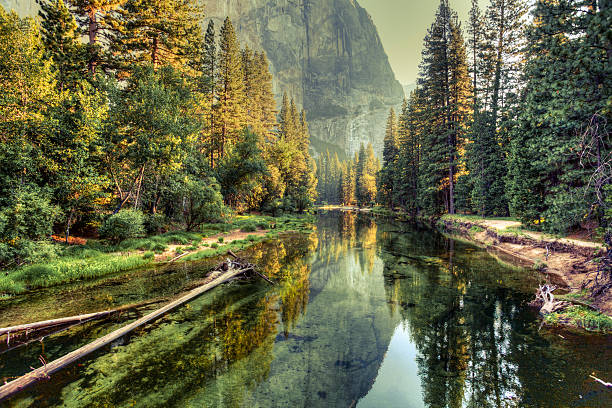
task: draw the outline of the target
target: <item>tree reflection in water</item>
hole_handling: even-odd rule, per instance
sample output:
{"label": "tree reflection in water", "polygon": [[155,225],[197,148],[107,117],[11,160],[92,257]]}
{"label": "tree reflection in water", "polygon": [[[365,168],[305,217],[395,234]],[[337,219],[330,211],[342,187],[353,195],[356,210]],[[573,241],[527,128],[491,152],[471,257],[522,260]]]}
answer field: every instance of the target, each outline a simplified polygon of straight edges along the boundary
{"label": "tree reflection in water", "polygon": [[[546,330],[538,331],[538,319],[525,305],[536,282],[531,272],[504,268],[485,252],[419,227],[347,212],[320,215],[315,233],[257,245],[248,252],[248,258],[281,284],[272,286],[262,281],[236,282],[208,293],[132,336],[10,401],[9,406],[107,406],[190,407],[381,406],[381,401],[367,398],[375,394],[379,383],[393,379],[399,385],[392,389],[386,383],[385,407],[405,407],[408,400],[425,407],[610,407],[612,397],[587,378],[592,371],[604,378],[612,378],[609,338],[559,336]],[[408,348],[417,352],[410,365],[386,364],[406,357]],[[391,341],[400,327],[405,343]]]}

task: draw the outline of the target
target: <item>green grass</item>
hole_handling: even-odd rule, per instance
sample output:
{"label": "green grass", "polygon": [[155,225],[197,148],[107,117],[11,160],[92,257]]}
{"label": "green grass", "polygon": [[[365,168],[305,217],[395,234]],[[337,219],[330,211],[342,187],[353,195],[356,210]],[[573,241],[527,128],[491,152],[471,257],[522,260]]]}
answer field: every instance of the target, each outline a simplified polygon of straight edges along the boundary
{"label": "green grass", "polygon": [[30,265],[13,271],[9,271],[8,275],[0,277],[0,294],[17,294],[43,287],[48,287],[80,280],[97,278],[106,275],[133,269],[143,266],[151,262],[151,258],[137,255],[129,256],[118,256],[114,254],[96,253],[90,252],[86,257],[64,257],[41,264]]}
{"label": "green grass", "polygon": [[[241,250],[265,239],[276,238],[281,231],[312,232],[313,215],[288,215],[277,217],[248,215],[237,216],[230,222],[222,224],[208,224],[203,226],[199,232],[175,231],[143,238],[126,240],[116,245],[101,240],[91,240],[84,246],[68,246],[59,243],[54,244],[57,249],[58,257],[45,263],[29,265],[0,274],[0,300],[37,288],[54,286],[79,280],[91,279],[144,266],[154,262],[155,255],[165,252],[169,245],[183,245],[177,249],[175,253],[180,254],[186,251],[197,251],[203,238],[217,234],[243,228],[252,232],[262,229],[271,230],[264,236],[249,235],[246,240],[239,240],[226,245],[213,244],[208,248],[185,256],[183,260],[195,260],[225,254],[229,250]],[[130,255],[130,252],[140,252],[144,253]],[[223,243],[223,238],[218,238],[219,243]]]}
{"label": "green grass", "polygon": [[441,219],[456,220],[476,221],[489,220],[515,221],[518,222],[519,220],[512,217],[484,217],[477,215],[455,214],[445,214]]}
{"label": "green grass", "polygon": [[569,325],[582,328],[588,331],[592,331],[606,334],[608,333],[612,333],[612,318],[584,306],[572,306],[564,311],[550,314],[545,317],[545,321],[549,324],[556,326],[569,324]]}

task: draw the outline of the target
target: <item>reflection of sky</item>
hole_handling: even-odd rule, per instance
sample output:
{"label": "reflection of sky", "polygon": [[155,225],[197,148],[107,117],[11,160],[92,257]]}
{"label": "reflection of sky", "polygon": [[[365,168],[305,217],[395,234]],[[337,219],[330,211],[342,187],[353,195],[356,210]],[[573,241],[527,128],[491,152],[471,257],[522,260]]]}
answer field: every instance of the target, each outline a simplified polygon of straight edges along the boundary
{"label": "reflection of sky", "polygon": [[374,407],[399,408],[408,408],[425,407],[422,398],[421,382],[418,372],[416,357],[417,351],[415,345],[411,342],[407,327],[401,324],[396,327],[384,360],[379,370],[378,375],[369,393],[358,402],[357,407],[362,408]]}

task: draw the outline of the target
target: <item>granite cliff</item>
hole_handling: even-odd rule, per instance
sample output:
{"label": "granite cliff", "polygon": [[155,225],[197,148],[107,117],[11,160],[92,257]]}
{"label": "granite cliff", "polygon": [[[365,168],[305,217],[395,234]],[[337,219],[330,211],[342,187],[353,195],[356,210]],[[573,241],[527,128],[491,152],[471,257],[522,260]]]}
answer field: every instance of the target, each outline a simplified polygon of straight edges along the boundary
{"label": "granite cliff", "polygon": [[312,137],[312,144],[316,151],[335,150],[351,155],[359,149],[360,143],[372,142],[377,152],[381,152],[385,125],[389,108],[400,104],[404,95],[402,87],[395,77],[371,17],[355,0],[207,0],[205,12],[208,18],[214,19],[218,27],[227,15],[232,20],[242,42],[256,49],[262,49],[267,53],[275,80],[275,93],[279,100],[285,90],[307,111]]}

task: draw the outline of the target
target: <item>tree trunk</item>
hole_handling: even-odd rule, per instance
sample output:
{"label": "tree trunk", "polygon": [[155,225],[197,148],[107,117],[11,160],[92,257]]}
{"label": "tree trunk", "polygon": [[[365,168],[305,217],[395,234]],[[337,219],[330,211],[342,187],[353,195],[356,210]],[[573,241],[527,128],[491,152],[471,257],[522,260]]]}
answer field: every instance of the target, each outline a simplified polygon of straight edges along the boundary
{"label": "tree trunk", "polygon": [[96,15],[97,11],[94,7],[90,8],[88,13],[89,21],[88,30],[89,44],[93,55],[90,56],[90,59],[88,64],[88,68],[92,76],[95,74],[97,54],[96,46],[98,27]]}

